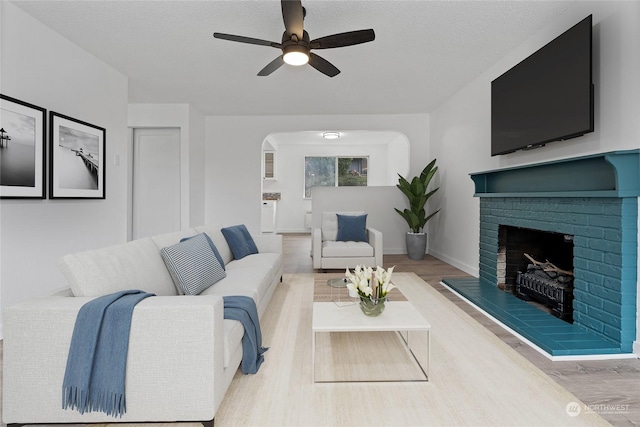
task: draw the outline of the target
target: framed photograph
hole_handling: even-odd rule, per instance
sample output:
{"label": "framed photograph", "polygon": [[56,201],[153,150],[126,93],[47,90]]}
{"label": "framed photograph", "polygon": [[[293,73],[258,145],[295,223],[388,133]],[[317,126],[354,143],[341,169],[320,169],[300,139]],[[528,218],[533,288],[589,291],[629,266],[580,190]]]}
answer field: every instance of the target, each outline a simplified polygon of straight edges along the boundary
{"label": "framed photograph", "polygon": [[66,198],[76,199],[81,198],[105,199],[105,145],[106,133],[105,129],[52,111],[49,118],[50,132],[50,162],[49,199]]}
{"label": "framed photograph", "polygon": [[46,154],[45,137],[46,129],[45,125],[46,109],[0,94],[0,198],[45,198],[45,182]]}

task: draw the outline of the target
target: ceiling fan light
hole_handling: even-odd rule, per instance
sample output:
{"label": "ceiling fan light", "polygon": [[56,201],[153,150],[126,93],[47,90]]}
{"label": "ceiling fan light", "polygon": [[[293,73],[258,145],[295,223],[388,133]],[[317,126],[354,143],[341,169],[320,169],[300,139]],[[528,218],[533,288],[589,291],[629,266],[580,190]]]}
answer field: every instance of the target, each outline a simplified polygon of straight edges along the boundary
{"label": "ceiling fan light", "polygon": [[330,132],[324,132],[322,135],[323,138],[328,139],[336,139],[340,138],[341,135],[340,132],[332,131],[328,131]]}
{"label": "ceiling fan light", "polygon": [[285,47],[284,52],[283,58],[284,62],[290,65],[298,66],[306,64],[309,60],[309,56],[307,50],[304,46],[296,45],[293,45]]}

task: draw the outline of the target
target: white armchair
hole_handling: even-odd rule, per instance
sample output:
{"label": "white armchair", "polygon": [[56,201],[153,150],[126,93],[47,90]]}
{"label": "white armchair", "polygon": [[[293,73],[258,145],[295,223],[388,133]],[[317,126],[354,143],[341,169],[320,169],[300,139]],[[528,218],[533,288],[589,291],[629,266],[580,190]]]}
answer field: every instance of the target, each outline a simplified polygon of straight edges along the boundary
{"label": "white armchair", "polygon": [[350,241],[338,240],[338,214],[348,216],[355,216],[364,215],[364,212],[322,212],[321,227],[313,229],[312,242],[313,269],[340,269],[353,268],[357,265],[369,266],[374,268],[379,265],[383,266],[383,237],[381,232],[370,227],[365,227],[365,233],[368,241]]}

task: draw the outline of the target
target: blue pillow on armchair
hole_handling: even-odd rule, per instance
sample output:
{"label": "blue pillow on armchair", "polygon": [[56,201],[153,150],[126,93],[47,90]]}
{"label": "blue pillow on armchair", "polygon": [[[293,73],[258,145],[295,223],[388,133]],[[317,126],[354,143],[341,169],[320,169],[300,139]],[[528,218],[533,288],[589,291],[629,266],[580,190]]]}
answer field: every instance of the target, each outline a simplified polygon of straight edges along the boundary
{"label": "blue pillow on armchair", "polygon": [[258,250],[252,237],[244,224],[220,229],[225,238],[235,259],[241,259],[250,254],[257,254]]}
{"label": "blue pillow on armchair", "polygon": [[368,242],[366,231],[366,224],[367,214],[354,216],[352,215],[345,215],[337,214],[338,224],[337,241],[345,241]]}

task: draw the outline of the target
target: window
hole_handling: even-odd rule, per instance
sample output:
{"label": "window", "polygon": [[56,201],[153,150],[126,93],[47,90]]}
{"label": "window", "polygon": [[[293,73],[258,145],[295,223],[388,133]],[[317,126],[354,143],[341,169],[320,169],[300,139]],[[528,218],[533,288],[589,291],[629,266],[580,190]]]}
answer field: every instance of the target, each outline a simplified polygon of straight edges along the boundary
{"label": "window", "polygon": [[263,179],[276,179],[275,170],[275,159],[276,153],[273,151],[263,151]]}
{"label": "window", "polygon": [[305,189],[304,198],[311,198],[311,188],[317,186],[367,186],[368,161],[368,157],[305,157]]}

